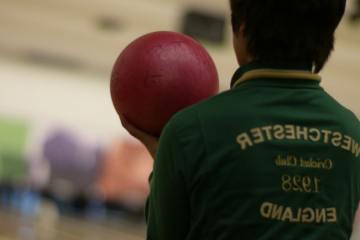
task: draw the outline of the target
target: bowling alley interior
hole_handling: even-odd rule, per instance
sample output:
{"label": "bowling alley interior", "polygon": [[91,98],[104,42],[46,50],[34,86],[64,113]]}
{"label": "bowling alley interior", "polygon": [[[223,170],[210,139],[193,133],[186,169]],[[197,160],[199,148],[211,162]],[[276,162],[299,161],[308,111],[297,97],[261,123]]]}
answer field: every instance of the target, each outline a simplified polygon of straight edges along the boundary
{"label": "bowling alley interior", "polygon": [[[110,96],[110,78],[113,65],[121,51],[132,41],[142,35],[156,31],[172,31],[184,33],[199,41],[206,49],[214,60],[220,78],[220,92],[229,90],[231,77],[238,67],[233,50],[228,1],[220,0],[75,0],[0,0],[0,240],[91,240],[99,239],[136,240],[145,239],[146,227],[144,213],[144,207],[150,189],[148,179],[153,167],[153,160],[143,145],[128,134],[122,126]],[[360,117],[360,1],[349,0],[345,16],[337,32],[335,49],[325,69],[321,74],[323,87],[337,100]],[[360,221],[354,224],[353,240],[360,240]]]}

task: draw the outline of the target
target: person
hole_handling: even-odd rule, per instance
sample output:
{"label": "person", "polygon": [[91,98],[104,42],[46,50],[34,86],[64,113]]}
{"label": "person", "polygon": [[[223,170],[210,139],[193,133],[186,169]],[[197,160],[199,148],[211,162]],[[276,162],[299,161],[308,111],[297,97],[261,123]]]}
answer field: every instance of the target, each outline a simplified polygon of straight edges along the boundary
{"label": "person", "polygon": [[294,239],[349,239],[352,232],[352,225],[360,196],[360,124],[355,115],[332,98],[320,85],[321,78],[318,74],[324,67],[334,47],[334,33],[344,13],[346,0],[230,0],[235,55],[240,66],[231,82],[231,89],[179,112],[168,123],[162,133],[158,144],[157,139],[135,128],[124,117],[120,117],[125,128],[145,144],[155,159],[153,173],[150,179],[151,190],[146,208],[147,240],[173,240]]}

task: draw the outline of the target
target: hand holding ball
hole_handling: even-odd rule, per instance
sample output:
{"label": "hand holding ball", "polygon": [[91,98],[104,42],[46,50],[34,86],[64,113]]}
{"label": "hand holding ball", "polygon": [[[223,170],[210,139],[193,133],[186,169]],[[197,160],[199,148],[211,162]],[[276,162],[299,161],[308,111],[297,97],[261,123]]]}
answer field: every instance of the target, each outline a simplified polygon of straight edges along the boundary
{"label": "hand holding ball", "polygon": [[132,124],[143,131],[155,136],[159,136],[164,126],[175,113],[184,108],[218,93],[219,84],[217,71],[213,61],[205,49],[197,42],[191,38],[182,34],[171,32],[156,32],[142,36],[131,43],[120,55],[114,65],[111,78],[111,95],[114,106],[117,112],[124,117]]}

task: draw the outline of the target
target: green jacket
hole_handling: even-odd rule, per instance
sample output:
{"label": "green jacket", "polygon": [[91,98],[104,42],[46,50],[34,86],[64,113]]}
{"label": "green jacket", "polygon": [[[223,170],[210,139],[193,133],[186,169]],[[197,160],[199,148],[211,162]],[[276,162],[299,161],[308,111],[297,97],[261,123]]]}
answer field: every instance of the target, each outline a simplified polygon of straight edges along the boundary
{"label": "green jacket", "polygon": [[232,83],[232,89],[186,109],[175,115],[168,124],[162,134],[151,180],[151,192],[147,203],[146,212],[148,227],[147,240],[202,240],[301,239],[312,240],[349,239],[352,231],[352,224],[360,196],[360,123],[353,113],[339,104],[320,87],[320,76],[311,73],[311,66],[299,66],[266,64],[257,62],[240,68],[235,74]]}

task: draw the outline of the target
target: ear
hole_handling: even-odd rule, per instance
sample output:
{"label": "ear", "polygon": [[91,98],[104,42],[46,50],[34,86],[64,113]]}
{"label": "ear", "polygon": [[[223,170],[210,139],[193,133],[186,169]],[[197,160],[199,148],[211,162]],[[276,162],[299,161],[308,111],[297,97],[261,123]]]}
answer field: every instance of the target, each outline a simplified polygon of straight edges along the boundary
{"label": "ear", "polygon": [[242,36],[245,36],[245,23],[243,23],[240,25],[239,32]]}
{"label": "ear", "polygon": [[243,23],[239,26],[238,31],[234,32],[234,36],[237,38],[244,38],[245,32],[245,24]]}

